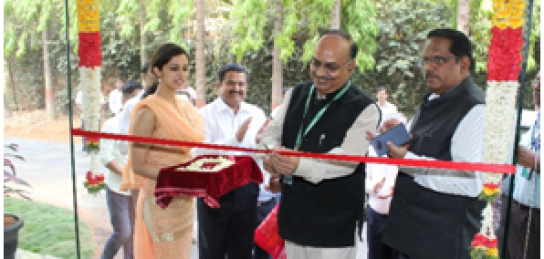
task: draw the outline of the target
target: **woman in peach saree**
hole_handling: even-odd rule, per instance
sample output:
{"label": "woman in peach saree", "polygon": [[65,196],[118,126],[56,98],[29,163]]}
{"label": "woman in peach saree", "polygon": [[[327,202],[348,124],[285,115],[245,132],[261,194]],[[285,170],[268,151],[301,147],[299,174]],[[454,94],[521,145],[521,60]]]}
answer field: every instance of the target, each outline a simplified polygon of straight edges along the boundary
{"label": "woman in peach saree", "polygon": [[[156,180],[161,168],[179,164],[191,159],[190,148],[184,147],[163,146],[140,143],[132,143],[129,149],[129,161],[123,173],[121,189],[140,189],[136,211],[134,246],[136,259],[149,259],[190,258],[193,222],[195,206],[193,198],[175,197],[166,209],[160,208],[155,202],[153,193],[156,185]],[[174,44],[164,44],[155,51],[150,62],[151,72],[158,78],[158,82],[149,88],[144,95],[143,99],[137,104],[132,114],[131,127],[129,134],[146,137],[150,137],[197,142],[201,142],[205,140],[203,119],[198,110],[187,101],[176,97],[176,90],[185,86],[188,82],[189,63],[187,54],[183,48]]]}

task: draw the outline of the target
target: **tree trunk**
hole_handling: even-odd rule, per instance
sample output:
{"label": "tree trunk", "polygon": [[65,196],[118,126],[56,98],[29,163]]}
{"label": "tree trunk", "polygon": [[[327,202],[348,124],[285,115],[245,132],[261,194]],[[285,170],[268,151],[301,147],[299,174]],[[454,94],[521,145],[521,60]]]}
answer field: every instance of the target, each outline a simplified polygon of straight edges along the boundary
{"label": "tree trunk", "polygon": [[205,51],[204,53],[205,45],[205,12],[206,0],[196,0],[197,17],[196,50],[196,83],[197,97],[196,104],[198,108],[203,107],[206,103],[206,84],[205,61]]}
{"label": "tree trunk", "polygon": [[[280,49],[277,45],[276,41],[274,41],[273,58],[272,84],[272,91],[271,110],[278,106],[282,103],[283,96],[283,92],[282,63],[280,57]],[[283,17],[283,8],[281,0],[275,0],[275,6],[274,29],[274,35],[275,35],[281,32]]]}
{"label": "tree trunk", "polygon": [[12,116],[9,106],[7,102],[7,99],[5,93],[4,95],[4,118],[11,118]]}
{"label": "tree trunk", "polygon": [[139,4],[140,8],[139,11],[140,33],[140,48],[141,64],[142,68],[143,66],[149,59],[147,51],[147,47],[148,43],[147,40],[146,33],[144,30],[144,28],[146,24],[146,13],[145,0],[139,0]]}
{"label": "tree trunk", "polygon": [[13,74],[12,63],[12,59],[8,60],[8,70],[12,92],[13,97],[15,105],[17,111],[21,111],[20,107],[18,103],[16,92],[16,88],[15,81]]}
{"label": "tree trunk", "polygon": [[340,29],[341,23],[341,15],[340,0],[336,0],[333,6],[333,8],[331,12],[331,22],[330,29]]}
{"label": "tree trunk", "polygon": [[464,32],[468,37],[469,35],[469,25],[470,19],[469,21],[470,7],[470,0],[458,0],[457,24],[457,30]]}
{"label": "tree trunk", "polygon": [[44,69],[45,93],[45,101],[47,120],[50,121],[54,119],[55,115],[53,96],[52,81],[52,75],[50,65],[50,55],[47,42],[48,37],[47,25],[42,32],[43,55]]}

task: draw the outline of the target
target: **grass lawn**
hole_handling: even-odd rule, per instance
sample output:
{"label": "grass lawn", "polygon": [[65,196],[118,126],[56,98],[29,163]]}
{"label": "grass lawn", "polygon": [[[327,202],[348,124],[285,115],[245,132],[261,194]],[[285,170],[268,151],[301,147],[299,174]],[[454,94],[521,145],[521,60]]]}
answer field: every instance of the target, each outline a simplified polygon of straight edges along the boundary
{"label": "grass lawn", "polygon": [[[4,212],[18,215],[23,218],[24,224],[19,233],[19,241],[18,248],[44,255],[50,255],[61,258],[76,258],[76,253],[75,230],[73,212],[66,209],[44,204],[13,198],[4,198]],[[85,223],[79,220],[80,246],[82,258],[89,258],[93,250],[95,245],[92,240],[92,231]]]}

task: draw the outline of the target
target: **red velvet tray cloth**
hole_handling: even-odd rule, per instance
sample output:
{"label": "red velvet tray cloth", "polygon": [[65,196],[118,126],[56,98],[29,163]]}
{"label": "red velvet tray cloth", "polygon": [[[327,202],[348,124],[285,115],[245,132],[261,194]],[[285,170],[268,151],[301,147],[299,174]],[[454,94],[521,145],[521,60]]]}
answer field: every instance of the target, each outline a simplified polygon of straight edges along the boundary
{"label": "red velvet tray cloth", "polygon": [[186,167],[200,159],[207,158],[216,158],[219,156],[211,155],[200,156],[188,162],[175,166],[164,168],[159,173],[154,194],[156,199],[157,204],[163,208],[166,208],[174,197],[203,197],[206,204],[212,208],[220,208],[218,199],[232,190],[236,188],[247,184],[251,181],[259,183],[263,183],[263,176],[261,170],[251,156],[240,156],[234,157],[235,163],[219,171],[214,172],[192,171],[181,171],[175,170],[181,167]]}

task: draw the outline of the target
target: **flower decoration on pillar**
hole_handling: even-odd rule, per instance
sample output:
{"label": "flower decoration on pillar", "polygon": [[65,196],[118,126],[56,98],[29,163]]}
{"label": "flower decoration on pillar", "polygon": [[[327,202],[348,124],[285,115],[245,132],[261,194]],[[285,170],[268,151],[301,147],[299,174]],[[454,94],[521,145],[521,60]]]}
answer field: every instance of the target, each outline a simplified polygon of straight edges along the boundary
{"label": "flower decoration on pillar", "polygon": [[[522,33],[522,27],[524,20],[525,4],[523,0],[493,0],[492,40],[489,47],[488,74],[486,97],[484,136],[484,152],[483,156],[484,162],[493,163],[503,163],[509,158],[512,138],[514,131],[516,112],[515,108],[517,93],[519,88],[518,77],[521,70],[521,64],[522,56],[521,51],[523,42]],[[473,240],[471,256],[474,259],[499,259],[497,239],[494,233],[493,224],[493,211],[491,205],[500,194],[500,182],[502,178],[502,174],[482,172],[484,185],[479,198],[488,202],[483,212],[482,227]]]}
{"label": "flower decoration on pillar", "polygon": [[[98,0],[77,0],[77,14],[79,34],[79,47],[78,51],[79,61],[79,86],[82,91],[85,129],[93,131],[99,131],[100,117],[100,103],[101,99],[100,84],[100,69],[102,57],[101,48],[101,38],[99,28],[99,12],[100,6]],[[82,143],[89,148],[91,159],[91,167],[87,175],[84,185],[90,193],[95,194],[99,191],[104,188],[104,177],[98,177],[99,163],[98,159],[99,143],[99,139],[92,139],[87,139],[87,143]]]}

